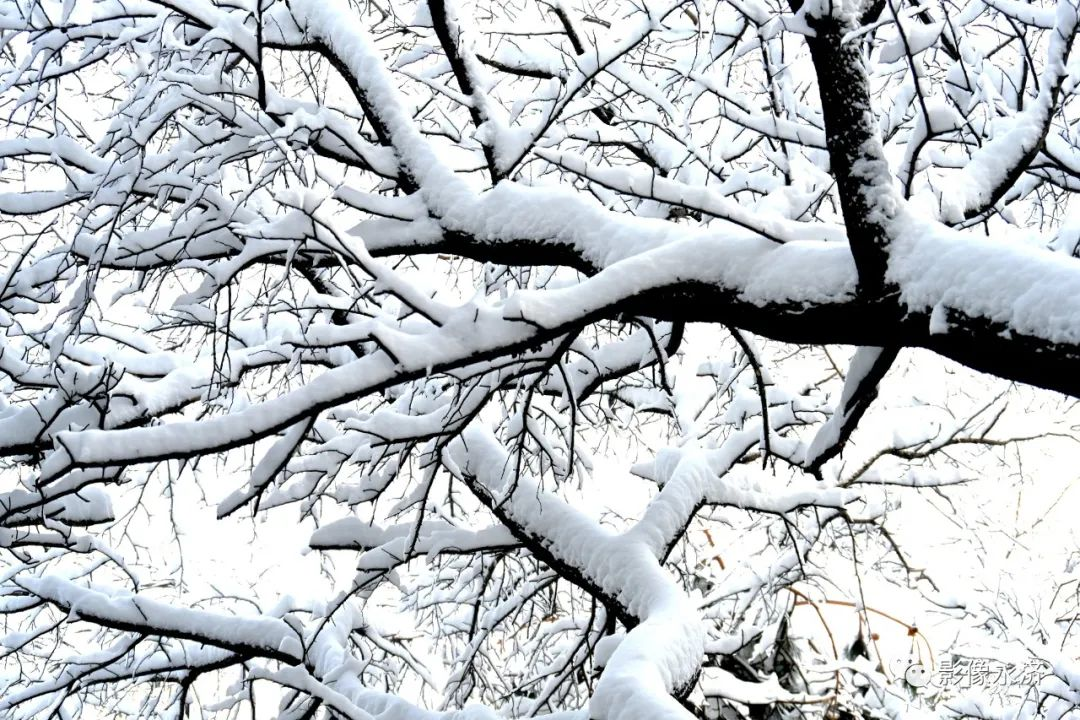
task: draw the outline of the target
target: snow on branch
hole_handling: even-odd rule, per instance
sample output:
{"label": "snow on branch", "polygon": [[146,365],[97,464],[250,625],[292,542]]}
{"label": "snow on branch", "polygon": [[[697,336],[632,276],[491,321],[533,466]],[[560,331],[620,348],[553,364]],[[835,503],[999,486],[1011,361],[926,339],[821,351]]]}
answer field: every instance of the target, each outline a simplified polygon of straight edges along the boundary
{"label": "snow on branch", "polygon": [[85,620],[104,626],[136,633],[144,636],[157,635],[191,640],[244,654],[269,657],[290,664],[297,664],[302,658],[302,646],[295,630],[280,619],[269,617],[245,617],[176,607],[151,599],[128,593],[109,594],[68,581],[56,576],[40,578],[21,578],[18,584],[34,595],[55,605],[68,613],[70,620]]}
{"label": "snow on branch", "polygon": [[973,636],[993,655],[1042,658],[1052,668],[1008,700],[1015,719],[1072,712],[1076,558],[1050,519],[1072,500],[1058,481],[1079,427],[1072,405],[1023,383],[1080,398],[1080,236],[1070,196],[1080,190],[1080,159],[1071,54],[1078,19],[1075,2],[974,1],[956,6],[845,1],[691,3],[686,0],[99,0],[0,1],[0,612],[3,616],[0,720],[232,716],[429,718],[885,717],[987,715],[987,693],[917,688],[893,668],[882,617],[922,652],[931,631],[876,604],[884,595],[945,626],[936,657],[968,651]]}

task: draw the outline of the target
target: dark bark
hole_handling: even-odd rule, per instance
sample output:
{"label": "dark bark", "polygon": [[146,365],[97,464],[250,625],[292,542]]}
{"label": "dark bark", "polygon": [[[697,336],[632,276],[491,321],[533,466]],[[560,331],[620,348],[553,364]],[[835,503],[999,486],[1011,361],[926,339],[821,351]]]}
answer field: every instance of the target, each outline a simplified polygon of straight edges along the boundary
{"label": "dark bark", "polygon": [[869,83],[861,52],[860,43],[843,41],[844,35],[852,28],[835,17],[810,17],[808,22],[817,34],[807,39],[817,77],[832,174],[836,182],[850,247],[858,270],[860,293],[876,295],[884,291],[888,238],[884,214],[888,200],[880,195],[887,190],[874,184],[876,176],[891,178],[878,140],[875,120],[871,108]]}

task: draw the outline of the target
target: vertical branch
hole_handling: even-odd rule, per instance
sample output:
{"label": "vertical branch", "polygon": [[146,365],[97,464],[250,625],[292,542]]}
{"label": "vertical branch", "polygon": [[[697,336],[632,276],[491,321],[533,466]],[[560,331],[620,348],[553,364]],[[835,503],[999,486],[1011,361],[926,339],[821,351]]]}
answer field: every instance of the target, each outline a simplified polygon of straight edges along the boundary
{"label": "vertical branch", "polygon": [[[484,109],[485,99],[481,97],[469,67],[471,59],[468,55],[468,51],[460,46],[461,38],[460,26],[453,14],[453,8],[448,8],[446,0],[428,0],[433,25],[462,93],[469,96],[472,101],[468,108],[472,121],[478,128],[490,119]],[[493,142],[482,140],[481,144],[492,183],[496,184],[502,176],[497,164]]]}
{"label": "vertical branch", "polygon": [[887,223],[895,213],[898,200],[892,187],[892,176],[883,152],[872,110],[869,82],[859,42],[845,39],[845,35],[853,29],[851,21],[835,14],[817,15],[809,12],[807,21],[817,34],[807,39],[817,77],[832,174],[836,181],[848,239],[858,272],[860,292],[872,296],[884,293],[888,240]]}

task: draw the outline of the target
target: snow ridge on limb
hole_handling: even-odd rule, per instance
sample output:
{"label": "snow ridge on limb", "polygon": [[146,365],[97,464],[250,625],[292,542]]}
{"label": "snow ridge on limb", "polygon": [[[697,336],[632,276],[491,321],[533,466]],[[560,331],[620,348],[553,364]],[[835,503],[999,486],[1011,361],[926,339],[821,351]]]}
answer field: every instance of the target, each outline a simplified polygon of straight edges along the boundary
{"label": "snow ridge on limb", "polygon": [[[745,465],[737,465],[738,461],[760,442],[760,421],[755,421],[742,430],[732,434],[718,449],[671,448],[660,451],[654,462],[634,469],[658,483],[662,488],[627,535],[645,543],[659,560],[665,561],[676,543],[683,535],[697,512],[706,505],[734,507],[782,516],[803,507],[842,508],[855,499],[856,495],[848,491],[822,486],[818,483],[795,483],[781,490],[763,491],[759,483],[762,473],[753,471]],[[781,428],[793,420],[780,416],[771,418],[775,428]]]}
{"label": "snow ridge on limb", "polygon": [[[426,520],[418,532],[414,524],[403,524],[382,528],[368,524],[355,517],[347,517],[322,527],[313,533],[309,544],[314,549],[355,549],[370,553],[373,559],[380,555],[391,557],[396,562],[406,562],[410,552],[417,556],[427,554],[434,556],[443,553],[468,553],[494,549],[511,549],[517,547],[518,543],[511,533],[502,525],[495,525],[477,530],[472,530],[445,522]],[[367,566],[367,561],[361,555],[360,566]]]}
{"label": "snow ridge on limb", "polygon": [[[583,586],[617,609],[630,629],[607,660],[589,707],[591,717],[621,719],[688,716],[678,699],[690,691],[702,667],[705,631],[701,616],[663,566],[674,539],[682,535],[696,511],[704,504],[728,505],[782,514],[804,506],[841,507],[855,496],[848,492],[810,486],[790,492],[766,493],[740,485],[736,473],[730,473],[732,464],[756,443],[760,433],[748,428],[715,451],[674,450],[659,457],[653,471],[663,486],[638,523],[621,535],[606,530],[558,497],[540,490],[530,479],[514,474],[510,455],[489,429],[473,422],[447,450],[453,464],[472,489],[530,550],[583,580]],[[782,702],[782,696],[763,686],[758,697],[769,695]],[[749,683],[738,694],[753,691]]]}
{"label": "snow ridge on limb", "polygon": [[196,641],[240,653],[272,658],[288,664],[299,664],[303,655],[300,640],[295,630],[282,620],[270,617],[246,617],[177,607],[131,593],[106,594],[77,584],[56,576],[39,578],[22,577],[16,582],[28,591],[68,612],[70,618],[86,620],[102,626],[148,635],[160,635]]}
{"label": "snow ridge on limb", "polygon": [[633,627],[608,661],[589,705],[591,716],[608,720],[630,720],[636,718],[687,718],[693,716],[671,695],[688,691],[698,673],[704,656],[705,630],[699,616],[683,592],[644,543],[610,533],[554,495],[539,491],[528,478],[512,477],[509,455],[488,428],[472,425],[448,449],[464,478],[472,477],[472,490],[486,497],[494,512],[506,521],[514,532],[540,547],[560,564],[575,568],[603,598],[617,606]]}
{"label": "snow ridge on limb", "polygon": [[457,309],[443,326],[428,334],[410,335],[383,326],[376,331],[391,353],[377,352],[319,375],[300,388],[245,410],[213,419],[120,430],[88,430],[58,433],[57,441],[65,452],[52,455],[43,468],[43,477],[50,477],[68,470],[67,461],[79,466],[113,465],[109,458],[120,458],[129,463],[172,457],[188,457],[244,445],[296,423],[300,418],[429,373],[478,361],[491,355],[537,342],[535,329],[526,324],[504,320],[494,311],[476,305]]}
{"label": "snow ridge on limb", "polygon": [[259,497],[279,473],[284,469],[290,458],[295,452],[314,423],[315,418],[313,416],[291,426],[254,467],[247,485],[242,489],[232,493],[218,505],[217,514],[218,519],[228,516],[249,502],[254,500],[257,508]]}
{"label": "snow ridge on limb", "polygon": [[[937,215],[944,223],[955,224],[976,217],[992,208],[1017,182],[1038,155],[1049,132],[1062,92],[1069,93],[1067,65],[1080,18],[1075,0],[1058,0],[1045,63],[1039,85],[1039,91],[1035,100],[1009,120],[1010,127],[975,151],[960,173],[949,177],[947,188],[936,194]],[[1010,14],[1014,11],[1013,4],[1008,4]]]}

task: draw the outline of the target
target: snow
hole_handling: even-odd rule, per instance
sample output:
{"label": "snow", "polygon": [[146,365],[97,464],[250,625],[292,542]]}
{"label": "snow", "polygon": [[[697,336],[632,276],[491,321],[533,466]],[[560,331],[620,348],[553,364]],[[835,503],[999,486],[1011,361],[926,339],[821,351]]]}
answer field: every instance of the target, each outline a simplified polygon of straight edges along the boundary
{"label": "snow", "polygon": [[[1050,34],[1048,56],[1040,79],[1038,96],[1028,107],[1005,122],[999,122],[990,141],[977,150],[958,176],[950,178],[948,187],[940,196],[940,217],[945,222],[958,223],[972,213],[986,209],[994,193],[1021,164],[1022,160],[1039,147],[1047,133],[1060,91],[1069,92],[1069,87],[1063,87],[1068,75],[1066,68],[1069,50],[1077,29],[1078,10],[1071,0],[1062,0],[1057,6],[1053,30]],[[1006,2],[1010,9],[1018,3]]]}
{"label": "snow", "polygon": [[[430,336],[411,336],[383,327],[381,338],[402,362],[396,362],[383,353],[369,355],[323,373],[301,387],[273,399],[231,414],[197,422],[178,422],[149,427],[107,431],[91,430],[59,432],[55,438],[70,460],[81,465],[114,464],[122,460],[133,461],[203,452],[245,443],[293,424],[323,408],[336,405],[390,383],[397,384],[407,375],[424,375],[432,366],[461,360],[495,348],[522,343],[534,333],[526,325],[501,319],[491,310],[466,306],[456,310],[443,326]],[[66,459],[54,453],[43,466],[43,475],[64,472]]]}
{"label": "snow", "polygon": [[937,41],[944,27],[944,21],[928,24],[916,21],[906,20],[900,20],[900,26],[903,32],[898,32],[897,36],[882,46],[879,52],[879,60],[884,63],[893,63],[910,56],[914,56],[932,47]]}
{"label": "snow", "polygon": [[[204,710],[234,712],[254,678],[301,690],[345,716],[471,720],[528,715],[577,702],[574,719],[689,717],[675,696],[685,691],[742,704],[821,703],[831,696],[789,692],[765,669],[752,684],[705,663],[706,653],[748,655],[759,668],[778,640],[788,589],[808,571],[840,594],[853,586],[829,564],[849,538],[860,558],[874,557],[876,530],[905,531],[897,492],[928,502],[977,474],[943,453],[933,469],[888,454],[910,443],[936,451],[955,433],[974,439],[981,428],[887,405],[882,436],[860,435],[850,463],[819,482],[799,470],[838,442],[857,388],[883,351],[859,348],[828,422],[823,361],[795,381],[784,375],[811,351],[747,342],[756,362],[791,352],[780,372],[764,374],[770,424],[745,359],[723,331],[622,314],[645,298],[701,283],[722,303],[788,313],[852,302],[858,281],[840,220],[802,38],[816,17],[837,16],[850,29],[844,42],[890,37],[889,20],[856,28],[866,3],[811,1],[793,16],[749,0],[707,7],[655,1],[616,17],[606,9],[581,27],[586,50],[575,52],[546,5],[470,27],[471,6],[447,7],[473,91],[455,90],[423,1],[403,8],[418,26],[385,31],[347,1],[298,0],[258,7],[178,0],[166,10],[154,3],[45,3],[32,22],[97,23],[4,35],[4,48],[23,65],[0,69],[16,130],[41,136],[0,139],[5,186],[0,211],[51,215],[9,222],[25,253],[7,247],[0,303],[0,444],[15,458],[0,496],[0,545],[11,550],[0,605],[18,627],[5,644],[26,642],[49,614],[114,630],[99,634],[60,630],[63,641],[118,637],[116,646],[64,659],[10,693],[0,677],[0,708],[62,717],[88,693],[32,705],[35,691],[59,698],[88,663],[110,662],[82,680],[105,683],[149,673],[168,684],[251,650],[240,679]],[[978,42],[996,13],[975,2],[930,25],[907,19],[935,6],[902,9],[898,37],[866,55],[885,150],[872,139],[853,168],[890,240],[887,283],[932,343],[980,318],[1051,343],[1077,343],[1080,288],[1065,229],[1049,253],[1039,232],[1000,230],[1046,197],[1041,174],[1025,176],[981,235],[949,230],[938,221],[962,225],[1046,138],[1040,171],[1068,188],[1080,163],[1072,147],[1067,63],[1076,10],[988,0],[989,6],[1053,35],[1024,29],[1042,72],[1039,96],[1018,113],[1018,76]],[[239,556],[261,595],[269,574],[320,602],[288,600],[253,616],[197,609],[170,542],[216,597],[248,591],[210,578]],[[246,72],[261,51],[254,28],[262,42],[284,47],[320,42],[339,60],[316,98],[293,82]],[[70,119],[43,88],[57,72],[77,73],[62,94],[126,74],[105,117]],[[170,514],[182,493],[200,494],[208,522],[251,504],[260,511],[244,532],[273,537],[257,549]],[[129,512],[135,495],[162,514],[136,520],[160,537],[144,585],[104,536],[136,547]],[[1059,657],[1043,689],[1075,701],[1076,669]],[[525,79],[481,66],[475,53],[488,52],[509,65],[547,71],[558,79]],[[354,583],[326,602],[317,573],[355,569]],[[907,205],[884,158],[904,157],[899,185],[923,195]],[[576,684],[574,662],[591,654],[603,672]],[[483,147],[512,178],[488,187]],[[385,598],[405,633],[383,633],[378,618]],[[296,575],[287,555],[303,546],[313,575]],[[542,458],[515,475],[514,443]],[[959,46],[960,62],[931,50],[944,33]],[[851,467],[878,450],[888,459],[853,479]],[[469,686],[475,666],[493,665],[496,683]],[[489,41],[491,34],[542,28],[551,35]],[[19,7],[0,9],[0,26],[20,31]],[[139,595],[86,583],[129,578]],[[885,693],[894,716],[915,716],[910,704]],[[668,349],[683,332],[697,333],[698,348]],[[604,598],[588,619],[577,612],[590,593]],[[459,707],[473,696],[493,703],[437,712],[419,706]],[[581,4],[555,4],[576,24]],[[131,66],[91,65],[122,53]],[[574,691],[548,702],[567,676]],[[626,624],[609,636],[608,610]],[[35,610],[35,593],[60,608]]]}
{"label": "snow", "polygon": [[254,650],[298,662],[301,656],[301,646],[294,630],[280,619],[268,617],[248,617],[175,607],[152,599],[129,593],[109,594],[73,583],[56,575],[38,578],[23,577],[18,582],[32,593],[67,610],[71,619],[89,619],[104,625],[142,631],[148,634],[158,631],[228,648],[250,647]]}
{"label": "snow", "polygon": [[317,549],[342,548],[365,551],[359,562],[361,568],[377,567],[389,561],[397,563],[407,558],[409,549],[415,556],[427,554],[430,558],[443,553],[466,553],[481,550],[518,547],[519,542],[503,525],[496,525],[478,530],[459,527],[437,520],[427,520],[419,528],[409,523],[383,528],[367,523],[355,517],[346,517],[319,528],[311,537],[310,546]]}
{"label": "snow", "polygon": [[769,705],[779,703],[801,704],[826,702],[829,700],[820,696],[790,692],[783,687],[774,675],[762,681],[752,683],[739,679],[730,673],[718,668],[709,668],[703,672],[702,691],[706,697],[720,697],[746,705]]}
{"label": "snow", "polygon": [[650,503],[638,522],[626,535],[643,541],[658,558],[663,558],[673,539],[679,537],[701,505],[724,505],[782,515],[802,506],[842,507],[855,499],[855,493],[828,488],[812,481],[797,483],[781,490],[775,487],[766,492],[761,483],[763,474],[742,466],[735,467],[735,462],[760,441],[759,427],[752,426],[732,435],[720,448],[709,451],[693,451],[687,448],[660,450],[649,475],[662,486],[661,491]]}
{"label": "snow", "polygon": [[983,0],[988,6],[1027,25],[1049,30],[1055,28],[1057,17],[1057,12],[1056,8],[1038,6],[1012,0]]}
{"label": "snow", "polygon": [[218,505],[218,518],[223,517],[231,513],[250,500],[257,497],[273,480],[278,473],[283,469],[289,458],[296,450],[312,426],[311,420],[305,420],[291,426],[253,468],[249,482],[244,489],[233,493]]}
{"label": "snow", "polygon": [[853,409],[852,402],[858,389],[883,354],[883,349],[878,347],[859,347],[856,352],[849,366],[840,398],[826,423],[819,428],[806,452],[804,463],[811,467],[823,454],[840,440],[841,432]]}
{"label": "snow", "polygon": [[741,301],[760,306],[772,304],[823,304],[843,301],[854,294],[856,276],[854,264],[846,246],[830,243],[794,241],[778,246],[760,237],[730,236],[687,232],[685,236],[657,249],[645,252],[609,266],[574,287],[540,292],[526,291],[515,293],[504,306],[504,317],[524,319],[544,327],[555,328],[575,318],[602,310],[620,301],[646,292],[692,281],[709,284],[730,292]]}
{"label": "snow", "polygon": [[560,499],[532,487],[529,481],[519,478],[511,486],[505,450],[486,429],[474,426],[468,429],[450,451],[458,456],[456,462],[482,482],[512,520],[529,533],[538,535],[552,554],[576,567],[639,620],[611,655],[590,702],[590,715],[607,720],[667,717],[687,717],[686,710],[669,694],[692,679],[704,651],[704,628],[688,600],[646,546],[629,536],[623,537],[607,532]]}
{"label": "snow", "polygon": [[948,332],[948,327],[942,323],[942,314],[948,310],[1001,324],[1012,333],[1037,337],[1051,342],[1072,344],[1080,341],[1080,328],[1074,320],[1080,316],[1080,278],[1077,261],[1061,254],[1021,245],[994,237],[977,237],[945,228],[906,212],[894,225],[894,236],[890,245],[886,279],[899,288],[901,301],[913,312],[931,313],[933,332]]}
{"label": "snow", "polygon": [[693,186],[667,179],[645,171],[622,168],[601,168],[590,165],[580,156],[564,152],[557,153],[541,149],[535,153],[553,163],[609,188],[654,199],[659,201],[688,206],[779,242],[816,239],[824,235],[833,235],[837,241],[843,239],[840,229],[817,225],[812,228],[805,223],[789,221],[771,214],[749,211],[742,205],[705,186]]}

